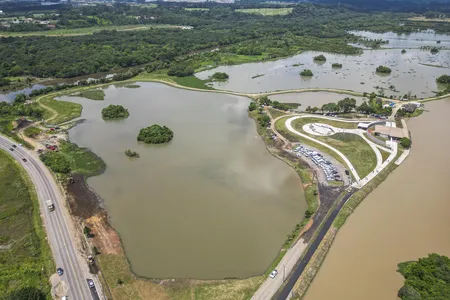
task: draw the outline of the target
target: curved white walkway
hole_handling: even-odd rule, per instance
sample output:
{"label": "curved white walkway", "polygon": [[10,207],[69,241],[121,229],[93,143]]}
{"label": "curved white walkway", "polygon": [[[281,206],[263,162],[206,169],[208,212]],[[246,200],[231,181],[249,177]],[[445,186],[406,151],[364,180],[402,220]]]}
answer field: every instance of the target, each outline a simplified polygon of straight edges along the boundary
{"label": "curved white walkway", "polygon": [[[335,148],[323,142],[313,138],[294,129],[291,122],[299,118],[309,117],[327,119],[342,122],[352,122],[354,123],[362,121],[344,120],[324,116],[312,115],[301,115],[299,116],[294,116],[286,120],[285,125],[288,130],[295,134],[319,144],[330,149],[340,156],[344,160],[356,181],[352,186],[356,188],[361,188],[371,180],[395,158],[397,154],[397,143],[391,141],[390,143],[391,149],[383,147],[369,140],[364,134],[365,131],[360,129],[344,129],[335,127],[327,124],[322,128],[315,128],[320,132],[314,132],[308,128],[303,129],[311,134],[313,134],[324,136],[330,135],[330,132],[339,133],[337,132],[355,134],[363,138],[367,142],[374,152],[376,156],[377,162],[375,169],[370,173],[365,178],[361,179],[352,164],[345,155]],[[379,149],[389,152],[390,154],[386,161],[383,162],[381,153]],[[312,124],[307,124],[303,127],[311,125]],[[323,129],[323,133],[320,133],[321,129]]]}

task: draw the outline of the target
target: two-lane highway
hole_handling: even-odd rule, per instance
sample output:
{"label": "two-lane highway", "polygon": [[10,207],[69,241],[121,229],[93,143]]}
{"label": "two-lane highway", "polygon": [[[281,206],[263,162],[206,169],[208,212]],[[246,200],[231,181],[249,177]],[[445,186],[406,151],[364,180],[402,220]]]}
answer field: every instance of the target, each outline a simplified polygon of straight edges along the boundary
{"label": "two-lane highway", "polygon": [[[53,252],[56,265],[64,270],[64,274],[61,276],[66,285],[68,290],[66,295],[72,300],[88,300],[92,299],[91,293],[86,280],[87,277],[94,277],[86,272],[85,262],[80,262],[74,243],[74,238],[71,234],[69,228],[71,221],[66,219],[70,217],[65,209],[63,205],[64,201],[59,188],[53,179],[51,174],[37,156],[18,146],[15,149],[13,146],[14,142],[0,135],[0,148],[6,151],[24,167],[32,181],[35,187],[39,201],[50,246]],[[54,211],[49,211],[46,205],[46,200],[51,200],[55,207]]]}

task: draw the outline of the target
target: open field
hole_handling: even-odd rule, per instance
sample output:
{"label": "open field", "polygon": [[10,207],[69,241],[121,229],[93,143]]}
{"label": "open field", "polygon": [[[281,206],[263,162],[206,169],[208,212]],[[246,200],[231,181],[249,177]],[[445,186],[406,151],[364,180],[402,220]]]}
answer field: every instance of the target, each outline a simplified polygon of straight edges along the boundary
{"label": "open field", "polygon": [[58,124],[75,118],[81,116],[82,106],[79,104],[70,102],[55,100],[53,95],[50,95],[40,98],[39,103],[43,105],[45,108],[49,108],[45,112],[44,117],[48,122],[54,124]]}
{"label": "open field", "polygon": [[70,36],[87,35],[106,30],[128,31],[141,30],[145,30],[153,28],[175,28],[179,26],[171,25],[157,24],[153,25],[145,24],[141,24],[139,25],[133,25],[111,26],[101,26],[81,28],[71,29],[59,29],[46,31],[26,32],[1,32],[0,37],[17,36]]}
{"label": "open field", "polygon": [[408,20],[413,21],[433,22],[450,22],[450,18],[426,18],[423,16],[419,16],[421,17],[416,17],[408,18]]}
{"label": "open field", "polygon": [[293,8],[257,8],[255,9],[236,9],[235,11],[244,13],[255,14],[259,14],[265,16],[284,15],[286,15],[292,12]]}
{"label": "open field", "polygon": [[[37,197],[31,182],[22,168],[7,154],[0,150],[0,205],[1,209],[0,214],[0,266],[0,293],[3,299],[22,299],[18,296],[13,296],[13,293],[18,293],[26,288],[37,296],[32,299],[51,299],[48,279],[55,270],[51,252],[42,225]],[[38,297],[41,293],[42,297]]]}
{"label": "open field", "polygon": [[91,89],[93,90],[81,91],[81,92],[70,95],[71,96],[80,97],[89,99],[94,100],[104,100],[105,94],[103,90],[99,89]]}

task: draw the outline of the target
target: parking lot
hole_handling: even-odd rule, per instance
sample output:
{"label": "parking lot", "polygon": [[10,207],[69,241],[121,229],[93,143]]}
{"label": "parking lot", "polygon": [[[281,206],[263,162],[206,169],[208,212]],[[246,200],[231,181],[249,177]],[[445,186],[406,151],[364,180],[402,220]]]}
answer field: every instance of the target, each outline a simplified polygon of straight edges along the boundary
{"label": "parking lot", "polygon": [[308,158],[317,166],[324,172],[327,181],[342,181],[341,175],[339,173],[336,167],[328,160],[323,157],[323,155],[318,152],[312,150],[305,147],[301,145],[296,145],[292,150],[298,158],[303,156]]}

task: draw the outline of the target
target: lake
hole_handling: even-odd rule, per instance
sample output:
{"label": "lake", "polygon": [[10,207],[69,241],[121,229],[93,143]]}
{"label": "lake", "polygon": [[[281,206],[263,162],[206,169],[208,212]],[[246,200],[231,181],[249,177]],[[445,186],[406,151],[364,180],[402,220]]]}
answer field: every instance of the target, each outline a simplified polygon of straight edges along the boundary
{"label": "lake", "polygon": [[[328,88],[345,89],[360,92],[377,92],[377,86],[383,88],[386,96],[402,96],[410,92],[420,98],[434,96],[433,92],[443,88],[437,85],[435,79],[441,75],[450,74],[450,50],[443,50],[434,55],[427,50],[409,50],[403,55],[399,49],[381,49],[377,50],[366,50],[360,55],[342,55],[319,52],[307,52],[287,58],[274,61],[228,66],[222,66],[209,70],[197,73],[196,76],[201,79],[206,79],[216,72],[225,72],[230,76],[227,82],[213,82],[212,87],[239,92],[256,93],[290,89],[313,88]],[[376,73],[376,68],[380,65],[391,67],[392,73],[388,75]],[[328,60],[324,63],[313,62],[313,57],[323,53]],[[314,77],[303,77],[298,74],[305,69],[312,70]],[[340,69],[334,69],[331,65],[336,62],[344,66]],[[263,74],[264,76],[255,77]]]}
{"label": "lake", "polygon": [[[88,179],[88,184],[104,199],[113,226],[120,235],[128,258],[135,274],[151,278],[182,278],[215,279],[230,277],[243,278],[263,273],[276,256],[287,236],[303,218],[306,205],[299,176],[288,165],[269,154],[257,133],[255,123],[247,114],[249,99],[235,96],[182,90],[156,83],[139,83],[142,88],[134,89],[111,87],[105,89],[105,101],[95,101],[73,97],[62,97],[66,100],[83,104],[82,116],[86,121],[69,130],[70,140],[81,146],[88,147],[106,162],[107,168],[104,174]],[[174,139],[166,145],[148,145],[136,142],[139,129],[156,123],[169,126],[174,132]],[[101,109],[110,104],[121,104],[130,111],[130,117],[122,121],[104,121],[101,117]],[[123,152],[128,148],[139,153],[140,159],[130,159]]]}

